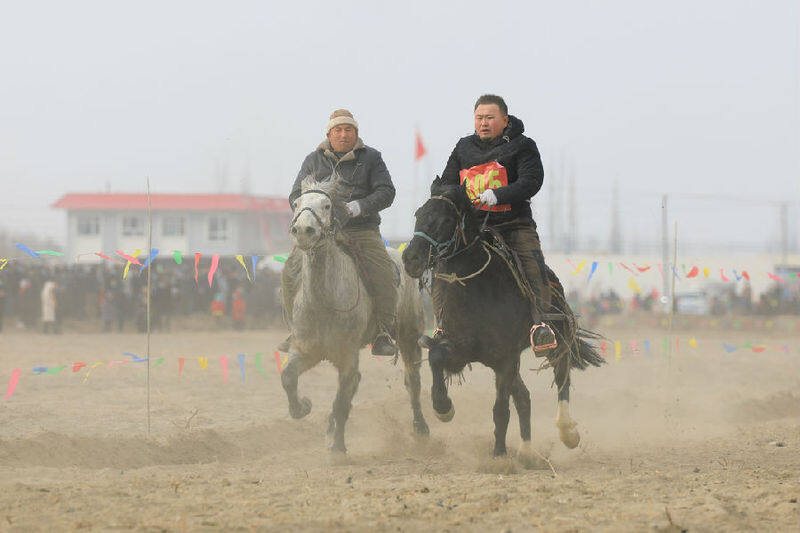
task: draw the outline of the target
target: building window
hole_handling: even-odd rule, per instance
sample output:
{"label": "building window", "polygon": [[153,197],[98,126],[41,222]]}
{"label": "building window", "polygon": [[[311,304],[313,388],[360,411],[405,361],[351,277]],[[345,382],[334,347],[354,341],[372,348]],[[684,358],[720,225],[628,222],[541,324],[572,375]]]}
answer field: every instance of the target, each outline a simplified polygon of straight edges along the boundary
{"label": "building window", "polygon": [[79,216],[77,220],[77,231],[78,235],[99,235],[99,216],[91,216],[85,215],[83,216]]}
{"label": "building window", "polygon": [[140,236],[144,235],[144,226],[142,217],[134,216],[125,216],[122,220],[122,232],[123,236]]}
{"label": "building window", "polygon": [[178,237],[184,236],[185,232],[184,217],[165,217],[163,221],[163,236],[167,236]]}
{"label": "building window", "polygon": [[227,219],[220,217],[209,217],[208,231],[209,229],[208,236],[209,241],[223,241],[228,239],[227,226]]}

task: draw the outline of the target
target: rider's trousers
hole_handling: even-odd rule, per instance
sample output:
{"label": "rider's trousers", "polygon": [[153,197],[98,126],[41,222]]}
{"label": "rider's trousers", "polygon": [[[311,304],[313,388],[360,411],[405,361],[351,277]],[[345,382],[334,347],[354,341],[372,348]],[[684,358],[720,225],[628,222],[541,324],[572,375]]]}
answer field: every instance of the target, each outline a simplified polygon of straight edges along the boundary
{"label": "rider's trousers", "polygon": [[[506,242],[518,255],[526,276],[537,298],[537,308],[545,313],[550,309],[552,298],[550,285],[547,276],[544,259],[538,234],[534,222],[529,220],[517,220],[495,227]],[[433,283],[432,294],[433,304],[437,319],[440,317],[443,304],[444,288],[447,282],[436,278]],[[535,322],[541,322],[541,317],[532,317]]]}

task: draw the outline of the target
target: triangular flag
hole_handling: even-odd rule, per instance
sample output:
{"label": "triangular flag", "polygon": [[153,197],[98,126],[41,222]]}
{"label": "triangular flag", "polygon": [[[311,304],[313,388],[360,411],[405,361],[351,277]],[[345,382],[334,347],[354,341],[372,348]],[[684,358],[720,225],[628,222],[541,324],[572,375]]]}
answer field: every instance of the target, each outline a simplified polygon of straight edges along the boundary
{"label": "triangular flag", "polygon": [[223,378],[224,378],[224,382],[227,386],[228,361],[226,356],[220,356],[220,360],[222,368]]}
{"label": "triangular flag", "polygon": [[420,134],[418,130],[415,133],[415,153],[414,157],[415,161],[417,161],[422,158],[426,155],[427,151]]}
{"label": "triangular flag", "polygon": [[237,357],[241,375],[242,376],[242,380],[244,383],[245,379],[245,367],[244,369],[245,354],[238,354]]}
{"label": "triangular flag", "polygon": [[214,275],[217,270],[220,257],[218,254],[213,254],[210,267],[208,274],[208,282],[210,288],[212,285]]}
{"label": "triangular flag", "polygon": [[573,276],[578,274],[584,268],[586,264],[586,260],[582,260],[575,269],[572,274]]}
{"label": "triangular flag", "polygon": [[247,276],[248,281],[252,281],[248,270],[244,262],[243,255],[238,253],[235,257],[245,271]]}
{"label": "triangular flag", "polygon": [[587,278],[587,284],[588,284],[595,272],[597,268],[598,264],[598,262],[593,260],[590,273],[588,277]]}

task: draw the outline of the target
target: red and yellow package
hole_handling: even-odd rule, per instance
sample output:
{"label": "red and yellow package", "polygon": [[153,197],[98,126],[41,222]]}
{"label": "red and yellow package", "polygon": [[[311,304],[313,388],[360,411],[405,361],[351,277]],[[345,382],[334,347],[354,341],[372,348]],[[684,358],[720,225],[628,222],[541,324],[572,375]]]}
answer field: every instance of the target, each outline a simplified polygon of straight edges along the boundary
{"label": "red and yellow package", "polygon": [[511,207],[510,204],[501,204],[493,206],[489,206],[480,202],[479,197],[486,189],[494,189],[508,185],[508,178],[506,168],[497,162],[493,161],[480,165],[474,166],[468,169],[462,169],[460,172],[460,181],[462,185],[466,183],[466,190],[470,199],[479,209],[484,211],[503,212],[510,211]]}

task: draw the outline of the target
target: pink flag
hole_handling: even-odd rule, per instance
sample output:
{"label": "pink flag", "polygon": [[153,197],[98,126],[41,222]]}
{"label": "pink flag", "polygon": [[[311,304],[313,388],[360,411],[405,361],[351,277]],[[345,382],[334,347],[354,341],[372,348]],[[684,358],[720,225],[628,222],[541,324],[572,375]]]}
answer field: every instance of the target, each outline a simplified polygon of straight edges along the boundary
{"label": "pink flag", "polygon": [[228,367],[228,361],[226,356],[220,356],[220,359],[222,367],[222,371],[225,384],[227,385]]}
{"label": "pink flag", "polygon": [[210,288],[212,285],[214,275],[218,267],[220,257],[217,253],[212,255],[211,265],[208,274],[208,282]]}
{"label": "pink flag", "polygon": [[731,280],[725,276],[724,273],[724,269],[720,269],[720,274],[722,281],[727,282]]}
{"label": "pink flag", "polygon": [[115,263],[124,264],[124,262],[112,258],[104,254],[99,252],[95,252],[95,256],[96,255],[104,259],[111,261]]}
{"label": "pink flag", "polygon": [[13,369],[12,372],[11,378],[8,384],[7,391],[5,397],[6,402],[14,392],[17,386],[19,379],[21,371],[20,369]]}
{"label": "pink flag", "polygon": [[279,374],[282,373],[282,368],[280,360],[280,356],[278,351],[274,351],[274,356],[279,373]]}
{"label": "pink flag", "polygon": [[132,256],[126,254],[119,250],[114,251],[122,257],[128,261],[136,265],[141,266],[142,266],[138,259]]}
{"label": "pink flag", "polygon": [[196,285],[198,282],[198,266],[200,258],[202,254],[200,253],[195,253],[194,269],[195,273],[195,279]]}
{"label": "pink flag", "polygon": [[686,278],[692,278],[696,277],[699,273],[699,268],[695,265],[686,276]]}
{"label": "pink flag", "polygon": [[179,367],[179,376],[181,375],[185,360],[185,358],[182,358],[182,357],[178,359]]}

